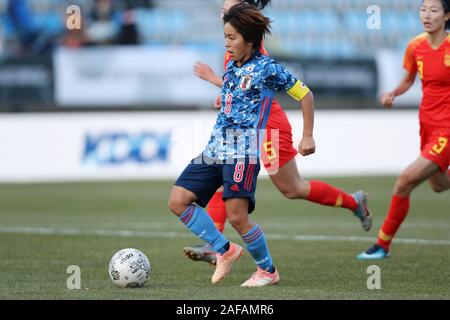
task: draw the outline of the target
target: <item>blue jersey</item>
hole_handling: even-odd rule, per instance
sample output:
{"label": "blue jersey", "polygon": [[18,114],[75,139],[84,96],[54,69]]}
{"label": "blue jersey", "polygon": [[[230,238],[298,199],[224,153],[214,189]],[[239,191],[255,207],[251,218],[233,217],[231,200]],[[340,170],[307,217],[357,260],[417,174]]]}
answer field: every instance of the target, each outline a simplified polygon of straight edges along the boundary
{"label": "blue jersey", "polygon": [[243,65],[239,68],[233,60],[229,62],[223,78],[224,82],[221,93],[221,108],[209,142],[203,154],[209,158],[221,160],[251,158],[259,158],[259,146],[260,130],[264,129],[269,115],[273,97],[277,91],[285,91],[297,100],[301,99],[310,91],[306,86],[282,66],[269,57],[257,52]]}

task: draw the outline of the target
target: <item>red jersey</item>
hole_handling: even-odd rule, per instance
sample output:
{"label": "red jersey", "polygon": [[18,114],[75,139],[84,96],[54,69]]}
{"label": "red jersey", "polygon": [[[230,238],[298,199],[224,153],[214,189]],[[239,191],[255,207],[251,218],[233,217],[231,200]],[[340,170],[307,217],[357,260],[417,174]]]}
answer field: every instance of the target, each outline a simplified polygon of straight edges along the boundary
{"label": "red jersey", "polygon": [[438,127],[445,127],[450,128],[450,34],[437,49],[432,49],[428,40],[427,33],[423,33],[410,41],[407,48],[404,59],[404,68],[411,73],[419,73],[422,84],[423,98],[420,106],[419,115],[420,122]]}

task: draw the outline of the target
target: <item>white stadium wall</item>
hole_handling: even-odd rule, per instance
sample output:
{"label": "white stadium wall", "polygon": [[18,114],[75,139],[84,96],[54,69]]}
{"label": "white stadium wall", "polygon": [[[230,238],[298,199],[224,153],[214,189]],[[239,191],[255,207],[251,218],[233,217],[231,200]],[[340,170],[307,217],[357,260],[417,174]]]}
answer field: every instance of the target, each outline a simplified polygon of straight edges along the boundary
{"label": "white stadium wall", "polygon": [[[124,113],[4,114],[0,116],[0,182],[32,182],[51,181],[173,179],[177,177],[190,160],[201,152],[207,142],[215,120],[215,112],[176,112],[166,113],[146,112]],[[297,159],[300,170],[307,177],[328,175],[335,176],[397,174],[418,155],[419,142],[417,112],[411,111],[317,111],[315,131],[317,150],[315,154],[305,158],[298,155]],[[294,145],[298,144],[301,133],[301,111],[288,113],[294,132]]]}
{"label": "white stadium wall", "polygon": [[129,106],[143,106],[152,105],[169,106],[173,105],[178,107],[201,106],[210,107],[216,96],[220,93],[219,89],[196,77],[193,71],[194,64],[199,61],[209,64],[217,72],[222,71],[222,56],[213,51],[198,50],[181,47],[165,48],[119,46],[100,48],[86,48],[79,50],[73,50],[61,48],[55,51],[53,58],[55,81],[55,99],[57,104],[62,107],[81,106],[90,107],[94,105],[98,107]]}
{"label": "white stadium wall", "polygon": [[[54,87],[55,104],[61,107],[95,107],[151,106],[202,107],[209,108],[220,90],[195,76],[193,66],[198,60],[210,65],[219,74],[223,71],[222,51],[191,49],[183,47],[138,47],[120,46],[100,48],[85,48],[78,50],[60,48],[53,53]],[[286,66],[312,88],[321,92],[318,99],[326,97],[328,92],[338,90],[340,95],[347,93],[354,97],[368,92],[372,94],[377,89],[377,97],[383,93],[392,89],[401,81],[405,72],[402,65],[404,53],[390,50],[379,50],[374,55],[374,68],[370,59],[364,63],[360,60],[321,60],[313,61],[302,59],[286,60],[279,58]],[[420,82],[417,78],[415,85],[406,93],[396,99],[396,107],[404,107],[418,106],[422,97]]]}

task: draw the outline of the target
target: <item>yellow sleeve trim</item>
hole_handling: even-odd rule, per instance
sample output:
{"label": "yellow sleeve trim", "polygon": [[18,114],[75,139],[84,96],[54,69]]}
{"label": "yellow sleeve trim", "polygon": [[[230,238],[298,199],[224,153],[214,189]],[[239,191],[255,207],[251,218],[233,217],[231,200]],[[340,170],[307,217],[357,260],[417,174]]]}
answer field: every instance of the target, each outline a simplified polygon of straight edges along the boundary
{"label": "yellow sleeve trim", "polygon": [[298,101],[302,100],[310,91],[310,90],[305,84],[298,80],[297,81],[287,92],[291,97]]}

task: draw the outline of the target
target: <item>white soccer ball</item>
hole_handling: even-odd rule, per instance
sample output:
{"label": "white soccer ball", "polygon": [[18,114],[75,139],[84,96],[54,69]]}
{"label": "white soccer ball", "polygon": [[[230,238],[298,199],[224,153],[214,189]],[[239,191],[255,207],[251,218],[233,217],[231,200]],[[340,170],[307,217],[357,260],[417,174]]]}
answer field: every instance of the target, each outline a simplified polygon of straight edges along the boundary
{"label": "white soccer ball", "polygon": [[151,270],[151,266],[149,261],[145,254],[138,250],[133,248],[125,248],[115,253],[111,259],[109,266],[109,275],[114,284],[120,287],[142,287],[149,277]]}

